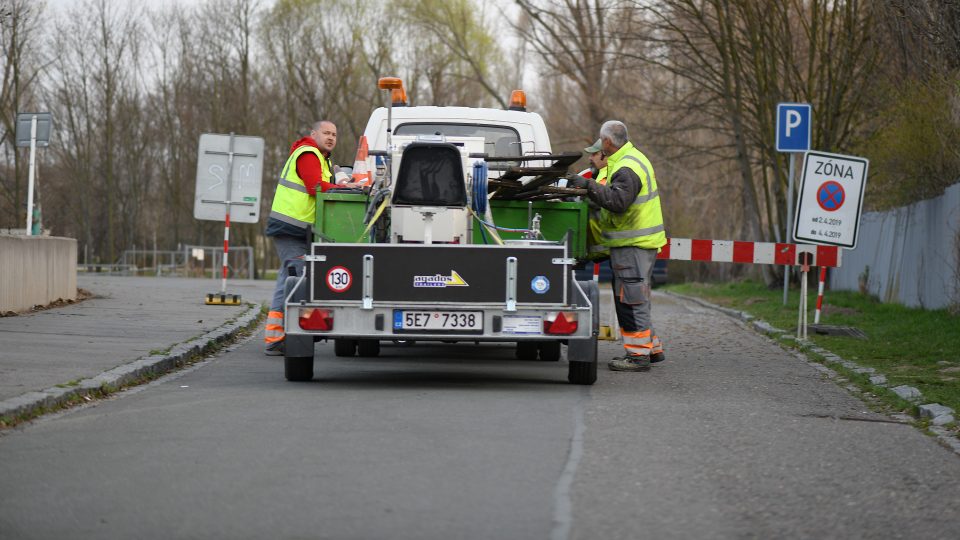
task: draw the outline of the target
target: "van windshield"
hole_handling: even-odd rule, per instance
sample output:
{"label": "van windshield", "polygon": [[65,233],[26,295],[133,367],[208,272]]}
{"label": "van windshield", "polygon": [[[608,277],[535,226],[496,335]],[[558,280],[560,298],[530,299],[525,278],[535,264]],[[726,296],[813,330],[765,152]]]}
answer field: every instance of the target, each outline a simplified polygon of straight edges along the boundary
{"label": "van windshield", "polygon": [[394,131],[395,135],[434,135],[438,133],[445,136],[454,137],[483,137],[485,142],[485,153],[492,157],[509,157],[521,155],[521,147],[519,134],[515,129],[501,126],[469,124],[411,123],[397,125]]}

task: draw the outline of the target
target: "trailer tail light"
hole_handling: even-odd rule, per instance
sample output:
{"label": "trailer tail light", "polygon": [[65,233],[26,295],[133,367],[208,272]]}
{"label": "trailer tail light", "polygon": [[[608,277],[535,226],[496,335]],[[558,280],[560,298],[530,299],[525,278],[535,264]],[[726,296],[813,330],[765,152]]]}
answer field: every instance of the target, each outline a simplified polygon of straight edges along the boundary
{"label": "trailer tail light", "polygon": [[554,313],[549,313],[544,317],[543,324],[543,329],[545,334],[556,335],[569,335],[575,333],[578,328],[577,314],[570,312],[558,312]]}
{"label": "trailer tail light", "polygon": [[300,329],[318,331],[329,331],[333,330],[333,324],[334,320],[332,310],[326,309],[309,308],[309,309],[300,309],[299,320]]}

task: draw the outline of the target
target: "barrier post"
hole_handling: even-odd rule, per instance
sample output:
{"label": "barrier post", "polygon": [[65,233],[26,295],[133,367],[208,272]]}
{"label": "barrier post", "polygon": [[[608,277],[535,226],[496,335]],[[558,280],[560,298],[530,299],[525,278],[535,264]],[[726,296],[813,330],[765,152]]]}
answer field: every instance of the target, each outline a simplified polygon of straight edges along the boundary
{"label": "barrier post", "polygon": [[821,312],[824,289],[825,280],[826,274],[826,267],[820,267],[820,271],[818,289],[818,295],[816,303],[816,307],[814,321],[815,325],[819,324]]}
{"label": "barrier post", "polygon": [[808,291],[807,280],[811,262],[812,254],[804,252],[799,254],[799,261],[801,265],[801,282],[798,320],[797,339],[807,339],[807,295]]}

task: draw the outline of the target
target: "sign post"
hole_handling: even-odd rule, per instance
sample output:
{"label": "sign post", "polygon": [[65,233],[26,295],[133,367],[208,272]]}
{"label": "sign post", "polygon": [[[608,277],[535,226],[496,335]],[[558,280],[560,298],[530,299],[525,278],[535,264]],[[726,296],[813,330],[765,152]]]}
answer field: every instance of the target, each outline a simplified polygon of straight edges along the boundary
{"label": "sign post", "polygon": [[36,146],[48,146],[51,129],[52,118],[50,113],[18,113],[16,121],[16,147],[30,147],[28,182],[28,193],[26,227],[25,232],[28,236],[32,234],[33,205],[35,177]]}
{"label": "sign post", "polygon": [[229,135],[201,134],[198,154],[197,181],[195,194],[194,217],[198,219],[225,221],[221,290],[219,294],[207,294],[205,303],[209,305],[239,305],[240,295],[226,293],[229,250],[229,235],[232,207],[237,205],[239,211],[232,220],[237,222],[254,223],[259,222],[260,198],[262,179],[262,161],[264,141],[261,137],[240,136],[230,133]]}
{"label": "sign post", "polygon": [[[787,216],[784,242],[788,243],[793,240],[789,234],[792,221],[793,200],[795,169],[795,153],[809,151],[811,140],[811,108],[810,104],[794,103],[778,103],[777,111],[776,152],[789,152],[787,204]],[[790,266],[784,266],[783,304],[787,305],[787,300]]]}
{"label": "sign post", "polygon": [[[794,239],[811,243],[853,249],[857,243],[863,198],[869,163],[865,158],[818,152],[807,152],[804,157],[795,222],[792,224]],[[803,312],[802,331],[798,325],[798,337],[806,338],[806,278],[802,279],[801,308]],[[819,324],[825,274],[825,268],[821,268],[820,279],[814,324]]]}

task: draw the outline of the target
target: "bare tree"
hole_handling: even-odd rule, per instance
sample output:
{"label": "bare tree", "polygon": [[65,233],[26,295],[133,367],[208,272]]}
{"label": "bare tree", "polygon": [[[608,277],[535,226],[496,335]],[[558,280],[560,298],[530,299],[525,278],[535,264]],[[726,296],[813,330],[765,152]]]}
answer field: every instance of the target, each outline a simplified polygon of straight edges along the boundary
{"label": "bare tree", "polygon": [[25,192],[21,192],[21,163],[19,153],[15,146],[15,119],[17,113],[38,107],[36,83],[43,67],[38,52],[41,41],[40,27],[45,7],[44,3],[30,0],[4,0],[0,7],[0,59],[2,63],[2,79],[0,85],[0,144],[3,154],[0,176],[0,227],[12,227],[22,226]]}
{"label": "bare tree", "polygon": [[[881,52],[870,39],[875,22],[874,10],[856,0],[834,2],[823,0],[665,0],[653,4],[634,2],[652,27],[652,31],[638,32],[635,38],[651,45],[644,49],[657,54],[637,56],[628,51],[623,53],[634,61],[651,64],[674,78],[670,93],[661,94],[661,106],[677,111],[673,124],[662,129],[665,135],[710,131],[714,143],[698,144],[700,151],[736,163],[745,213],[743,220],[749,235],[757,240],[777,239],[785,226],[784,211],[787,179],[784,157],[774,150],[775,105],[783,100],[813,103],[813,148],[831,151],[846,151],[858,140],[857,125],[869,111],[874,72]],[[680,135],[678,149],[695,150],[682,144],[690,139]]]}
{"label": "bare tree", "polygon": [[522,18],[515,23],[514,27],[521,39],[537,53],[542,64],[545,84],[554,85],[565,79],[576,88],[579,103],[584,104],[585,116],[579,124],[598,128],[602,122],[620,114],[613,102],[622,87],[619,80],[627,71],[625,48],[631,45],[623,39],[634,37],[627,30],[641,27],[636,24],[636,10],[629,8],[629,3],[621,0],[571,0],[560,3],[529,0],[518,0],[517,4],[521,10]]}
{"label": "bare tree", "polygon": [[410,34],[418,37],[411,41],[410,51],[413,57],[414,80],[423,79],[429,92],[430,103],[436,105],[481,105],[490,100],[500,107],[507,108],[506,92],[502,83],[496,79],[499,74],[493,67],[505,56],[477,3],[471,0],[399,0],[396,5],[401,16],[410,29]]}
{"label": "bare tree", "polygon": [[135,217],[140,205],[139,188],[133,188],[131,182],[145,182],[144,164],[138,163],[134,174],[130,161],[142,155],[143,141],[137,141],[138,117],[129,115],[139,110],[140,83],[134,68],[137,64],[140,32],[137,15],[133,11],[115,9],[107,0],[88,0],[72,11],[67,19],[58,20],[50,44],[51,49],[58,52],[51,67],[47,93],[52,112],[59,120],[61,140],[52,148],[59,162],[48,185],[57,192],[61,208],[69,209],[83,241],[105,260],[114,261],[120,248],[128,244],[135,231],[128,227],[124,216],[131,212]]}

